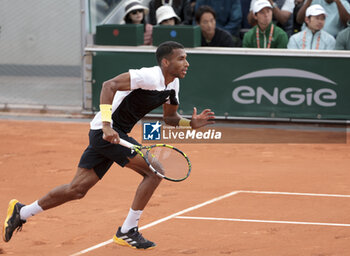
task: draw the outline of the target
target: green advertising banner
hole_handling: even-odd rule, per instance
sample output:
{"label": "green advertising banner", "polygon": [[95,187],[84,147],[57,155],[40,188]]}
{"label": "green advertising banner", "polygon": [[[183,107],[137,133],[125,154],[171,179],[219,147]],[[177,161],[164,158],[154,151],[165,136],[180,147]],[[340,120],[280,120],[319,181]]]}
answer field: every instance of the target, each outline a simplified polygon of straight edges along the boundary
{"label": "green advertising banner", "polygon": [[[198,109],[211,108],[217,116],[230,117],[298,118],[317,119],[350,119],[350,91],[349,76],[346,71],[350,65],[350,54],[348,57],[330,56],[299,54],[294,56],[285,54],[264,55],[256,52],[245,54],[241,51],[237,53],[227,51],[221,51],[187,50],[190,66],[186,77],[180,81],[180,113],[191,115],[194,106]],[[112,52],[95,52],[93,59],[93,110],[98,111],[100,89],[103,82],[123,72],[127,72],[130,68],[135,69],[143,67],[156,65],[154,51],[145,52],[126,51]],[[161,113],[161,109],[157,109],[153,113]]]}

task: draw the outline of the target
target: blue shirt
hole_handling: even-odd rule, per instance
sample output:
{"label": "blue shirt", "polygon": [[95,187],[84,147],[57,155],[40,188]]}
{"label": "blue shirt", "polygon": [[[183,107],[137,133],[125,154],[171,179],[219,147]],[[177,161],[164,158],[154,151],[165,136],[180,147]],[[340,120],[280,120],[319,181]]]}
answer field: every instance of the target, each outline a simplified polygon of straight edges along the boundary
{"label": "blue shirt", "polygon": [[[343,29],[345,28],[340,19],[338,10],[337,5],[335,2],[329,4],[324,0],[313,0],[311,4],[311,5],[318,4],[322,6],[325,10],[327,14],[327,16],[325,22],[324,30],[335,37],[336,37],[339,32]],[[350,5],[348,1],[344,0],[340,0],[340,1],[349,14],[350,14]],[[304,23],[303,27],[303,29],[306,27]]]}
{"label": "blue shirt", "polygon": [[[309,28],[304,29],[306,30],[301,31],[298,33],[291,36],[288,43],[287,48],[290,49],[303,49],[303,45],[305,46],[304,50],[314,50],[317,48],[317,44],[319,44],[318,50],[334,50],[336,41],[334,37],[325,31],[323,30],[317,31],[314,35],[312,32]],[[304,36],[305,38],[305,43],[304,40]]]}

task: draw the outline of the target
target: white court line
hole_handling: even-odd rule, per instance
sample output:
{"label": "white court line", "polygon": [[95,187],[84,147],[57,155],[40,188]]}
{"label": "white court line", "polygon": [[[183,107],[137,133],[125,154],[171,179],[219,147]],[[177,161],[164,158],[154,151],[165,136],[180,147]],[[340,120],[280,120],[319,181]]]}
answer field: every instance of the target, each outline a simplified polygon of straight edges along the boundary
{"label": "white court line", "polygon": [[[329,197],[331,197],[350,198],[350,195],[328,194],[303,193],[287,192],[260,191],[245,191],[241,190],[243,191],[233,191],[224,195],[214,198],[205,202],[186,209],[173,214],[153,222],[139,228],[139,230],[142,230],[156,225],[176,217],[183,214],[194,210],[207,205],[218,201],[231,196],[236,195],[240,193],[263,194],[284,195],[310,196]],[[104,246],[113,242],[113,240],[111,239],[106,241],[78,252],[71,255],[69,256],[76,256],[81,255],[99,248]],[[346,225],[348,224],[343,224]]]}
{"label": "white court line", "polygon": [[305,193],[287,192],[282,192],[264,191],[238,191],[239,193],[243,193],[260,194],[264,194],[281,195],[289,195],[304,196],[308,196],[325,197],[333,197],[346,198],[350,198],[350,195],[332,194],[323,194],[309,193]]}
{"label": "white court line", "polygon": [[[231,196],[239,193],[241,191],[233,191],[231,192],[226,194],[212,199],[205,202],[186,209],[173,214],[148,224],[139,228],[139,230],[147,229],[148,228],[154,226],[158,224],[166,221],[180,215],[194,210],[207,205],[218,201]],[[91,247],[78,252],[71,255],[69,256],[78,256],[99,248],[113,242],[113,239],[111,239]]]}
{"label": "white court line", "polygon": [[243,222],[265,223],[289,224],[308,225],[328,226],[333,226],[350,227],[350,224],[330,223],[307,222],[285,221],[281,221],[265,220],[243,219],[221,218],[205,217],[200,217],[182,216],[178,216],[174,218],[181,219],[201,220],[209,220],[224,221]]}

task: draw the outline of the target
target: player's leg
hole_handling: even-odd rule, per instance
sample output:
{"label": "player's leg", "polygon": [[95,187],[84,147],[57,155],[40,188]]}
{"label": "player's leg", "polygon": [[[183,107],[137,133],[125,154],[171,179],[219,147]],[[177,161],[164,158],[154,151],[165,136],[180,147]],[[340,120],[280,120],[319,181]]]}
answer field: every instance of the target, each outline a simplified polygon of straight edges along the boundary
{"label": "player's leg", "polygon": [[117,243],[122,245],[126,245],[134,248],[141,249],[150,249],[155,247],[157,245],[155,243],[144,238],[138,231],[138,222],[145,207],[156,189],[161,182],[161,178],[153,173],[145,162],[141,156],[137,155],[133,158],[129,160],[131,161],[125,166],[132,169],[138,173],[143,176],[143,178],[136,191],[132,205],[126,218],[122,226],[118,228],[117,232],[113,239]]}
{"label": "player's leg", "polygon": [[76,174],[71,183],[57,187],[52,190],[42,198],[29,205],[24,205],[14,199],[10,201],[7,213],[7,216],[4,223],[2,232],[4,241],[7,242],[11,239],[13,233],[16,229],[20,229],[27,219],[32,216],[45,210],[55,207],[64,203],[71,200],[80,199],[86,194],[88,190],[96,184],[99,180],[99,178],[94,171],[95,170],[90,169],[78,168]]}
{"label": "player's leg", "polygon": [[133,170],[143,176],[143,178],[136,191],[136,193],[132,204],[132,208],[136,210],[143,210],[152,196],[154,192],[162,180],[163,179],[153,173],[140,155],[136,155],[134,158],[130,159],[130,162],[125,166]]}
{"label": "player's leg", "polygon": [[69,201],[83,198],[86,194],[90,188],[91,188],[99,181],[99,177],[96,174],[93,169],[87,169],[78,167],[77,173],[73,179],[69,184],[62,185],[51,190],[50,192],[40,199],[38,201],[39,207],[40,205],[43,210],[47,210],[60,205],[64,203]]}

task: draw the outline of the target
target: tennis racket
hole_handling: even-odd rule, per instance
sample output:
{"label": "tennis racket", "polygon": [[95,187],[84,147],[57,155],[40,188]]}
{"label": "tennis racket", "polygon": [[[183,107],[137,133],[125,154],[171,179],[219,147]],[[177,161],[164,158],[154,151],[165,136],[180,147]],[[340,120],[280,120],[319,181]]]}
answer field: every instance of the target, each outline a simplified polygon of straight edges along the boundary
{"label": "tennis racket", "polygon": [[120,145],[129,148],[134,152],[134,151],[142,157],[153,172],[160,177],[170,181],[179,182],[184,180],[189,177],[191,170],[191,163],[188,157],[180,150],[172,146],[164,144],[157,144],[150,146],[141,146],[135,145],[124,140],[120,138]]}

